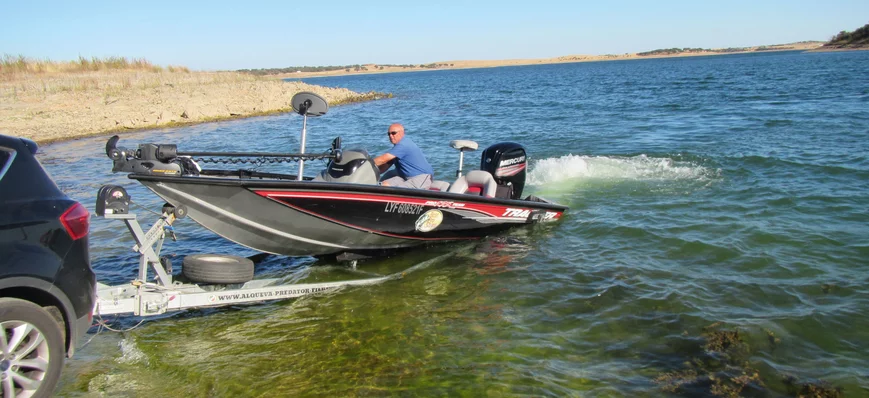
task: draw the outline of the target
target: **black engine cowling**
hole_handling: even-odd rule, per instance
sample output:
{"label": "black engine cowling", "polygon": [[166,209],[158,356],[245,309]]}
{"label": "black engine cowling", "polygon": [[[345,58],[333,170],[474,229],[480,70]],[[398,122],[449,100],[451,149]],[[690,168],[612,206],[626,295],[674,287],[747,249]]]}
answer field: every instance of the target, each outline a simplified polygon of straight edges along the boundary
{"label": "black engine cowling", "polygon": [[523,146],[517,143],[509,142],[504,142],[495,144],[489,147],[482,152],[480,169],[489,172],[494,178],[498,185],[497,197],[508,197],[512,199],[519,199],[525,186],[527,158],[525,150]]}

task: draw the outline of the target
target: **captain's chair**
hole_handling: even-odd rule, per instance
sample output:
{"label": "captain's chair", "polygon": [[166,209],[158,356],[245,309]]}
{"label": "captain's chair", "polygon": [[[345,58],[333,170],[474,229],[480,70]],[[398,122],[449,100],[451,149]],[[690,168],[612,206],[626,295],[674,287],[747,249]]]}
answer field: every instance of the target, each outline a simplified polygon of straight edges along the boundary
{"label": "captain's chair", "polygon": [[454,193],[458,193],[482,196],[492,198],[496,196],[497,190],[497,184],[490,173],[482,170],[472,170],[465,175],[459,177],[452,185],[447,192]]}

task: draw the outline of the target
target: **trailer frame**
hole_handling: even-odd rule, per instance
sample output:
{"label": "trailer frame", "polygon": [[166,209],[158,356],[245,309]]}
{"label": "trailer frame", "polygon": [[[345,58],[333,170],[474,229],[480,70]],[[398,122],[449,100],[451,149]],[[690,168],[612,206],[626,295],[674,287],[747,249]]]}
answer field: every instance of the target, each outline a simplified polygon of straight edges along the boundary
{"label": "trailer frame", "polygon": [[[97,282],[94,316],[128,314],[143,317],[160,315],[169,312],[191,309],[261,302],[294,298],[335,290],[343,287],[372,285],[403,277],[407,273],[438,261],[445,255],[417,264],[403,271],[388,275],[360,279],[328,282],[284,284],[284,278],[254,279],[242,284],[209,284],[185,283],[174,280],[169,260],[160,256],[167,233],[174,239],[173,223],[186,215],[186,209],[166,204],[160,217],[148,231],[144,231],[138,221],[136,215],[128,212],[126,206],[106,206],[101,208],[98,203],[97,215],[109,219],[123,221],[136,243],[131,249],[140,254],[137,278],[128,283],[112,286]],[[153,272],[154,277],[149,279],[149,270]],[[100,201],[104,199],[101,190]]]}

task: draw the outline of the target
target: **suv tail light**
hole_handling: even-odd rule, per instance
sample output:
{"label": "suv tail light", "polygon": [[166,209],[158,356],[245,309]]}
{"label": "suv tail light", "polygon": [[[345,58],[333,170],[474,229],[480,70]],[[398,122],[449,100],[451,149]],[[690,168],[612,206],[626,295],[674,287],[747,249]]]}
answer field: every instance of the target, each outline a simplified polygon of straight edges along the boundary
{"label": "suv tail light", "polygon": [[90,215],[84,206],[79,203],[76,203],[60,216],[60,220],[67,232],[74,241],[87,236],[89,230],[89,221]]}

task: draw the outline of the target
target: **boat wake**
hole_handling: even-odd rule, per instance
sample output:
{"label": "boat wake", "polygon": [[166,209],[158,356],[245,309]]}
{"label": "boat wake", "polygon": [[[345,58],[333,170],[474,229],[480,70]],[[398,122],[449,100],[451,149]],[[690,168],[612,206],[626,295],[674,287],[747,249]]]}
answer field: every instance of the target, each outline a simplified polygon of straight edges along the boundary
{"label": "boat wake", "polygon": [[718,178],[720,172],[703,166],[691,161],[677,160],[667,157],[652,157],[645,155],[640,155],[627,157],[609,156],[582,156],[569,154],[558,158],[549,158],[538,160],[531,165],[528,177],[527,184],[531,186],[545,186],[553,183],[573,181],[590,183],[596,181],[613,183],[621,181],[632,182],[679,181],[694,182],[707,182]]}

